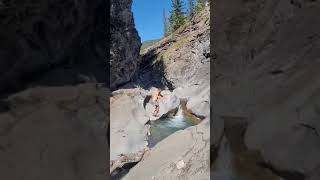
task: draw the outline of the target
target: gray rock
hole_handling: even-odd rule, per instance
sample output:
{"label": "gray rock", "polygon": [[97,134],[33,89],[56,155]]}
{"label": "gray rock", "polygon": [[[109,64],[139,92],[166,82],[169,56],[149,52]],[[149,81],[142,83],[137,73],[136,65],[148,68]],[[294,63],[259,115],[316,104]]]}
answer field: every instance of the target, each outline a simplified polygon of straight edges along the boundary
{"label": "gray rock", "polygon": [[120,1],[116,0],[111,0],[111,15],[110,30],[111,36],[110,57],[110,86],[112,90],[116,89],[120,85],[129,82],[135,73],[138,68],[139,62],[139,54],[141,45],[140,38],[135,28],[133,16],[132,11],[131,13],[132,0],[124,0]]}
{"label": "gray rock", "polygon": [[320,164],[319,155],[315,152],[319,152],[319,115],[318,110],[320,81],[319,64],[320,40],[317,36],[320,26],[315,19],[320,9],[319,3],[312,1],[244,1],[235,3],[231,1],[217,1],[215,5],[215,18],[213,26],[218,28],[214,28],[213,33],[216,37],[213,46],[215,61],[214,77],[210,78],[214,85],[213,104],[214,113],[224,116],[241,117],[247,118],[249,124],[245,138],[246,145],[251,150],[255,150],[261,153],[262,159],[271,167],[280,172],[286,172],[280,175],[288,179],[285,174],[293,174],[299,177],[311,177]]}
{"label": "gray rock", "polygon": [[142,69],[142,73],[148,74],[148,77],[143,74],[140,76],[148,81],[156,79],[165,87],[167,87],[172,90],[173,88],[183,87],[189,90],[189,87],[203,85],[209,86],[210,82],[210,28],[209,24],[210,20],[209,15],[209,9],[208,6],[205,10],[195,16],[193,20],[173,36],[169,36],[164,38],[159,42],[149,48],[148,52],[143,52],[141,59],[143,65],[152,65],[152,67],[146,70]]}
{"label": "gray rock", "polygon": [[107,160],[106,131],[106,117],[103,99],[105,95],[105,89],[99,88],[97,90],[95,84],[84,84],[79,86],[51,87],[30,89],[11,96],[7,99],[10,107],[9,112],[0,112],[0,158],[1,178],[6,179],[45,179],[49,180],[64,179],[76,180],[83,179],[105,179],[105,165]]}
{"label": "gray rock", "polygon": [[260,118],[249,126],[246,135],[246,143],[250,149],[260,149],[262,155],[267,162],[271,162],[274,167],[281,170],[285,170],[291,172],[295,172],[303,174],[307,174],[313,172],[315,168],[320,165],[320,157],[317,155],[320,150],[320,144],[319,140],[318,129],[306,120],[300,121],[296,119],[294,111],[279,110],[279,111],[270,114]]}
{"label": "gray rock", "polygon": [[143,98],[136,98],[130,94],[122,94],[112,97],[111,101],[110,112],[110,147],[112,147],[110,150],[110,159],[112,160],[116,159],[117,156],[121,154],[135,153],[147,146],[147,137],[146,139],[147,131],[145,124],[149,119],[143,106],[142,102]]}
{"label": "gray rock", "polygon": [[[37,0],[30,2],[21,2],[5,1],[1,6],[0,33],[0,93],[10,93],[21,89],[31,81],[37,79],[42,79],[44,72],[50,71],[54,68],[69,66],[69,71],[62,67],[59,72],[53,72],[54,76],[49,78],[52,83],[78,83],[76,79],[79,74],[93,75],[99,82],[106,82],[105,69],[105,56],[106,43],[105,34],[105,19],[102,15],[105,13],[106,1],[100,0],[94,2],[82,0],[76,1],[72,0],[60,1],[56,0],[46,1]],[[49,80],[46,80],[43,84],[47,84]],[[15,15],[16,15],[22,18],[15,18]]]}
{"label": "gray rock", "polygon": [[192,111],[192,113],[200,117],[208,117],[210,114],[210,96],[209,87],[206,92],[205,90],[199,94],[195,96],[190,97],[186,105],[187,109]]}
{"label": "gray rock", "polygon": [[164,97],[162,97],[158,100],[159,108],[159,112],[156,117],[153,114],[153,113],[155,109],[154,103],[152,103],[152,99],[150,99],[150,101],[146,106],[146,110],[150,119],[151,120],[155,120],[159,118],[163,115],[167,114],[169,111],[173,111],[177,110],[180,104],[180,99],[173,93],[167,90],[163,91],[161,91],[161,95]]}
{"label": "gray rock", "polygon": [[135,179],[147,180],[154,179],[175,179],[194,180],[192,179],[206,180],[210,179],[209,167],[210,165],[209,155],[210,133],[209,126],[210,119],[206,119],[200,124],[177,132],[160,142],[145,156],[143,160],[130,170],[130,171],[124,178],[124,180]]}

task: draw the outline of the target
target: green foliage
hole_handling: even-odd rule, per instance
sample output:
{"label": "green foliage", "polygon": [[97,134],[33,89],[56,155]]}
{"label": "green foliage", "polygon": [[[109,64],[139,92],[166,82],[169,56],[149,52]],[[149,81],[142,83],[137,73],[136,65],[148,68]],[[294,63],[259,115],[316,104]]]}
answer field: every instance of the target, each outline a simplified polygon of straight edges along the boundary
{"label": "green foliage", "polygon": [[186,18],[184,10],[183,3],[181,0],[172,0],[172,7],[173,11],[171,13],[169,21],[170,21],[170,31],[173,32],[177,30],[180,27],[186,22]]}
{"label": "green foliage", "polygon": [[196,6],[195,11],[196,9],[196,13],[198,13],[204,9],[205,8],[206,0],[198,0]]}
{"label": "green foliage", "polygon": [[142,42],[141,51],[142,52],[148,48],[154,45],[160,41],[162,39],[156,39],[154,40],[150,40]]}

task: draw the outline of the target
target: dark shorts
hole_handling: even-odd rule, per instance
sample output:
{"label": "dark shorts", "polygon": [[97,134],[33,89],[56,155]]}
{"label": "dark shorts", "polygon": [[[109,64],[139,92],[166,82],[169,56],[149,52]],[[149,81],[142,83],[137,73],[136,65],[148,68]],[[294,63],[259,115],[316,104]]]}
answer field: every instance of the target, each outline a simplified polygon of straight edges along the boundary
{"label": "dark shorts", "polygon": [[159,105],[158,101],[151,101],[151,104],[154,106],[159,106]]}

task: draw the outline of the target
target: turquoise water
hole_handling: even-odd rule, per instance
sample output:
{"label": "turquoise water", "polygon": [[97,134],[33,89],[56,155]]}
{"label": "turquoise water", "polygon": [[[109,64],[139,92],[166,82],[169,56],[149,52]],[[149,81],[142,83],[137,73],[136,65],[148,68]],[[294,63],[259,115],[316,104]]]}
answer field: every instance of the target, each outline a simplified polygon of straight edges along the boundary
{"label": "turquoise water", "polygon": [[151,122],[150,133],[151,134],[148,138],[148,145],[149,147],[153,147],[159,142],[170,135],[179,130],[182,130],[191,126],[192,126],[196,125],[195,121],[194,121],[180,113],[181,114],[170,118],[165,118],[154,121]]}

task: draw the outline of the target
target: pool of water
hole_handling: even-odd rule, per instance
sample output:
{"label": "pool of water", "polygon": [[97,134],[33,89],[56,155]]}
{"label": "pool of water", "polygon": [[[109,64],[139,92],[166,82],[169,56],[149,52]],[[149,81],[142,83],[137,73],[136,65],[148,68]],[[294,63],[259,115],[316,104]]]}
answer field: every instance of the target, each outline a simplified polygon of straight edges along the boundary
{"label": "pool of water", "polygon": [[148,146],[152,148],[153,147],[159,142],[170,135],[179,130],[182,130],[191,126],[198,124],[198,120],[188,116],[179,109],[179,110],[176,116],[163,118],[158,120],[154,121],[151,122],[150,130],[150,134],[151,134],[148,138]]}

